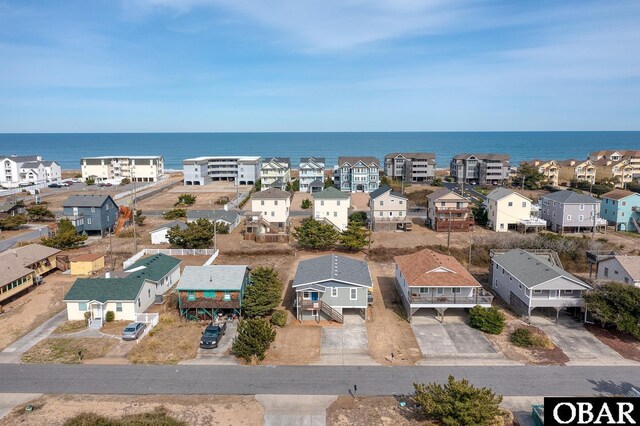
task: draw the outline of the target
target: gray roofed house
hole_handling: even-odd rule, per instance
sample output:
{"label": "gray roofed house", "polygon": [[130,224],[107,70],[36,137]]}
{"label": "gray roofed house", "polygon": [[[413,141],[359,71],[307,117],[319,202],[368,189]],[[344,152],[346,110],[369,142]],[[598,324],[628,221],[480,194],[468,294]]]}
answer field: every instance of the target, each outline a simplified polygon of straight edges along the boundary
{"label": "gray roofed house", "polygon": [[300,163],[307,162],[311,161],[309,160],[313,160],[316,162],[321,163],[325,163],[325,158],[323,157],[301,157]]}
{"label": "gray roofed house", "polygon": [[109,199],[113,200],[110,195],[101,195],[87,194],[85,195],[74,195],[70,196],[63,202],[62,207],[100,207]]}
{"label": "gray roofed house", "polygon": [[300,321],[325,319],[343,322],[343,315],[350,311],[361,312],[366,312],[368,301],[369,292],[372,287],[372,281],[367,262],[339,255],[332,254],[299,262],[292,286],[296,293],[296,303],[297,317]]}
{"label": "gray roofed house", "polygon": [[183,222],[179,221],[172,221],[161,225],[153,229],[149,232],[151,237],[151,244],[169,244],[168,236],[168,232],[171,228],[178,227],[182,230],[186,229],[187,225]]}
{"label": "gray roofed house", "polygon": [[12,160],[18,163],[22,163],[34,161],[40,161],[42,157],[35,155],[16,156],[8,155],[0,155],[0,159],[3,159],[7,158]]}
{"label": "gray roofed house", "polygon": [[0,203],[0,218],[4,218],[10,216],[14,216],[17,214],[26,214],[26,208],[23,203],[9,202],[4,203]]}
{"label": "gray roofed house", "polygon": [[356,156],[339,156],[338,159],[338,166],[342,166],[345,162],[351,165],[357,164],[355,163],[361,162],[368,165],[371,164],[379,165],[380,164],[378,159],[374,157],[370,156],[364,156],[360,157]]}
{"label": "gray roofed house", "polygon": [[113,230],[118,216],[118,207],[110,195],[95,195],[73,195],[67,198],[63,203],[63,213],[64,217],[71,219],[79,233],[86,232],[99,232],[102,236],[108,231]]}
{"label": "gray roofed house", "polygon": [[516,192],[512,190],[507,188],[502,187],[498,187],[489,193],[486,197],[491,200],[497,201],[505,197],[514,193]]}
{"label": "gray roofed house", "polygon": [[450,175],[457,182],[485,184],[502,184],[505,180],[509,178],[510,167],[509,160],[509,155],[505,154],[487,153],[474,153],[476,154],[462,153],[454,156],[450,163]]}
{"label": "gray roofed house", "polygon": [[550,250],[542,252],[538,251],[534,253],[519,249],[514,249],[504,252],[492,251],[491,286],[518,314],[530,316],[534,308],[555,308],[557,313],[564,308],[581,309],[584,305],[582,296],[586,291],[592,289],[589,285],[564,270],[561,265],[556,253]]}
{"label": "gray roofed house", "polygon": [[177,226],[181,229],[186,229],[187,225],[183,222],[179,221],[172,221],[165,223],[156,227],[149,232],[154,232],[159,230],[172,228]]}
{"label": "gray roofed house", "polygon": [[288,192],[273,188],[271,188],[266,190],[257,192],[251,195],[251,199],[287,199],[291,197],[291,194]]}
{"label": "gray roofed house", "polygon": [[569,190],[562,190],[540,196],[540,217],[547,221],[547,226],[552,230],[559,233],[570,232],[579,232],[582,230],[590,230],[594,227],[604,227],[608,222],[600,217],[601,201],[587,194],[582,194]]}
{"label": "gray roofed house", "polygon": [[558,202],[567,203],[599,203],[600,201],[594,197],[587,194],[581,194],[577,192],[569,190],[562,190],[542,195],[541,197],[546,199]]}
{"label": "gray roofed house", "polygon": [[325,171],[325,158],[317,157],[303,157],[300,159],[299,170],[299,191],[304,192],[311,193],[322,190],[324,187]]}
{"label": "gray roofed house", "polygon": [[250,283],[250,269],[248,265],[210,265],[206,266],[185,266],[180,282],[177,286],[179,311],[182,316],[188,319],[200,319],[215,320],[219,314],[227,313],[242,314],[242,307],[243,297],[247,287]]}
{"label": "gray roofed house", "polygon": [[313,199],[339,199],[346,200],[350,199],[350,194],[340,191],[334,187],[330,187],[318,192],[314,192],[312,195]]}
{"label": "gray roofed house", "polygon": [[392,191],[390,187],[387,185],[383,185],[383,186],[374,191],[370,193],[370,199],[374,199],[388,192],[392,195],[396,197],[400,197],[405,199],[408,197],[406,197],[402,194],[396,191]]}
{"label": "gray roofed house", "polygon": [[235,210],[191,210],[187,211],[187,219],[189,222],[204,218],[213,222],[224,223],[229,226],[229,232],[233,231],[239,223],[241,219],[241,215]]}
{"label": "gray roofed house", "polygon": [[405,153],[395,152],[386,155],[384,159],[384,167],[386,175],[393,179],[401,179],[408,182],[423,182],[433,180],[435,176],[435,172],[436,162],[434,153],[418,152]]}
{"label": "gray roofed house", "polygon": [[364,192],[369,193],[379,188],[380,182],[380,163],[378,159],[370,156],[356,157],[347,157],[343,156],[338,158],[338,163],[334,168],[333,180],[336,187],[342,191],[353,192]]}

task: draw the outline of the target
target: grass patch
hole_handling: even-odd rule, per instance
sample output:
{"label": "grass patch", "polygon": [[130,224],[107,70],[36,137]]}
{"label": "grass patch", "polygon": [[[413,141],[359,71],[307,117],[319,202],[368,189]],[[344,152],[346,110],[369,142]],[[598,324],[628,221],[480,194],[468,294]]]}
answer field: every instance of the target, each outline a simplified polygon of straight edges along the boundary
{"label": "grass patch", "polygon": [[431,194],[434,191],[427,189],[416,191],[405,194],[409,201],[409,205],[422,206],[427,206],[427,196]]}
{"label": "grass patch", "polygon": [[121,336],[123,329],[132,321],[114,321],[112,322],[105,322],[103,326],[100,331],[106,334],[117,336]]}
{"label": "grass patch", "polygon": [[530,348],[549,349],[554,346],[548,337],[540,332],[527,327],[519,327],[512,332],[510,336],[510,341],[515,345],[521,347]]}
{"label": "grass patch", "polygon": [[153,426],[186,426],[186,423],[175,419],[167,415],[167,413],[161,408],[148,413],[126,415],[120,418],[116,419],[109,418],[92,413],[82,413],[66,421],[63,426]]}
{"label": "grass patch", "polygon": [[110,338],[49,338],[41,341],[22,355],[21,362],[28,363],[51,364],[80,364],[84,360],[94,359],[103,357],[118,341]]}
{"label": "grass patch", "polygon": [[129,353],[128,357],[130,362],[136,364],[176,364],[181,361],[195,358],[197,354],[198,349],[203,326],[197,322],[180,320],[177,312],[170,312],[168,313],[162,313],[158,325],[151,330],[146,337],[139,342]]}
{"label": "grass patch", "polygon": [[55,329],[51,334],[61,334],[74,333],[82,331],[86,329],[87,327],[84,320],[78,321],[67,321],[62,324]]}

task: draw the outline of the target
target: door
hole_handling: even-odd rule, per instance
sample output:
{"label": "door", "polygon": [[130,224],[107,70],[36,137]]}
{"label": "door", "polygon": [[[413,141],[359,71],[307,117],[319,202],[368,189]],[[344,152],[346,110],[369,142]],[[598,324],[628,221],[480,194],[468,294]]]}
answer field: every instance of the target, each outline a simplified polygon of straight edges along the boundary
{"label": "door", "polygon": [[312,292],[311,295],[311,299],[313,302],[317,302],[318,300],[318,292]]}
{"label": "door", "polygon": [[93,304],[92,307],[92,318],[95,320],[101,319],[102,317],[102,312],[101,305],[97,304]]}
{"label": "door", "polygon": [[549,293],[549,299],[556,299],[558,296],[558,290],[550,290]]}

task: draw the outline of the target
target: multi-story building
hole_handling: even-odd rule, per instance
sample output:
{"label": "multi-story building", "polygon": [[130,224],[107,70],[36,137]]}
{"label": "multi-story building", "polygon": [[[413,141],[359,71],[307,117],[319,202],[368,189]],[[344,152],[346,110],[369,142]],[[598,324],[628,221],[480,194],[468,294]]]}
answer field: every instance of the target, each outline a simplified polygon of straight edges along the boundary
{"label": "multi-story building", "polygon": [[601,205],[601,217],[606,220],[610,225],[614,225],[618,231],[633,231],[640,232],[640,194],[622,189],[616,189],[601,195],[602,204]]}
{"label": "multi-story building", "polygon": [[299,191],[312,193],[317,191],[321,191],[324,189],[325,169],[325,159],[317,157],[304,157],[300,159],[299,170]]}
{"label": "multi-story building", "polygon": [[37,184],[42,184],[56,182],[61,179],[61,167],[56,161],[44,161],[41,156],[8,156],[0,155],[0,186],[7,188],[12,188]]}
{"label": "multi-story building", "polygon": [[547,227],[552,230],[559,233],[570,232],[579,232],[583,230],[589,230],[598,227],[606,226],[606,220],[600,218],[601,201],[591,196],[568,190],[563,190],[541,196],[540,201],[541,207],[540,217],[547,221]]}
{"label": "multi-story building", "polygon": [[595,183],[597,169],[592,160],[583,160],[569,159],[564,161],[559,162],[560,170],[559,178],[561,182],[569,182],[574,179],[578,181],[586,181],[591,183]]}
{"label": "multi-story building", "polygon": [[590,153],[589,158],[597,166],[604,169],[603,177],[609,176],[608,169],[609,167],[611,172],[610,177],[619,181],[616,184],[617,187],[623,187],[625,183],[631,182],[634,179],[640,178],[640,150],[604,150]]}
{"label": "multi-story building", "polygon": [[289,158],[281,157],[275,157],[269,159],[262,164],[260,171],[261,190],[263,191],[272,188],[281,190],[285,190],[287,185],[291,181],[290,172],[291,164]]}
{"label": "multi-story building", "polygon": [[158,182],[164,174],[164,158],[161,156],[101,156],[99,157],[85,157],[81,158],[81,170],[83,180],[91,177],[98,181],[106,181],[111,180],[118,181],[126,178],[136,182]]}
{"label": "multi-story building", "polygon": [[259,178],[261,162],[261,157],[257,156],[202,156],[183,160],[184,185],[204,185],[213,181],[232,181],[237,182],[242,185],[253,185]]}
{"label": "multi-story building", "polygon": [[497,232],[505,232],[509,230],[516,230],[519,228],[546,228],[546,221],[535,216],[532,211],[532,204],[530,199],[516,192],[506,188],[497,188],[487,195],[486,203],[487,207],[488,227]]}
{"label": "multi-story building", "polygon": [[380,178],[380,167],[379,160],[373,157],[339,157],[337,166],[334,167],[334,184],[340,191],[355,192],[372,192],[379,188]]}
{"label": "multi-story building", "polygon": [[385,174],[392,179],[401,179],[408,182],[423,182],[433,180],[435,176],[435,172],[436,162],[434,153],[390,153],[385,156]]}
{"label": "multi-story building", "polygon": [[99,232],[102,236],[106,233],[114,230],[118,215],[118,207],[110,195],[72,195],[63,202],[63,218],[68,219],[73,223],[78,233]]}
{"label": "multi-story building", "polygon": [[486,184],[492,184],[499,185],[509,178],[510,169],[509,160],[509,156],[505,154],[465,154],[467,153],[454,156],[450,164],[450,175],[454,178],[456,182],[475,183],[483,185]]}
{"label": "multi-story building", "polygon": [[338,231],[342,231],[346,230],[348,223],[348,219],[350,204],[350,194],[340,191],[333,187],[330,187],[321,191],[312,193],[313,201],[313,219],[334,225]]}
{"label": "multi-story building", "polygon": [[538,168],[539,173],[543,174],[544,177],[547,184],[555,186],[559,185],[560,168],[557,161],[553,160],[544,161],[544,160],[535,159],[526,163]]}
{"label": "multi-story building", "polygon": [[445,188],[440,188],[427,196],[427,214],[426,225],[438,232],[451,230],[452,231],[468,231],[474,224],[474,220],[472,214],[469,200]]}
{"label": "multi-story building", "polygon": [[389,186],[385,185],[370,193],[370,198],[369,205],[371,213],[372,228],[377,231],[385,230],[390,231],[402,230],[406,231],[412,228],[412,223],[411,219],[407,217],[407,197],[399,193],[392,191]]}

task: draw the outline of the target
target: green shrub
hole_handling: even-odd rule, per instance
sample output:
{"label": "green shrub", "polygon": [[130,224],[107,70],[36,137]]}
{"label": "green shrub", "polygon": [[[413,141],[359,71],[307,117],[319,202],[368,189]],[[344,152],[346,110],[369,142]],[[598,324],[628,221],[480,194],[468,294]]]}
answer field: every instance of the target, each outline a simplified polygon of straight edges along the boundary
{"label": "green shrub", "polygon": [[190,206],[196,203],[197,196],[190,194],[182,194],[178,196],[178,201],[173,205],[176,206]]}
{"label": "green shrub", "polygon": [[546,347],[548,340],[545,336],[539,334],[526,327],[519,327],[511,333],[510,340],[514,345],[522,347]]}
{"label": "green shrub", "polygon": [[301,208],[304,209],[309,209],[311,206],[311,200],[307,199],[303,199],[301,203]]}
{"label": "green shrub", "polygon": [[216,225],[215,230],[217,234],[229,234],[230,230],[229,224],[222,222],[217,222]]}
{"label": "green shrub", "polygon": [[64,426],[154,426],[186,426],[185,422],[177,420],[171,417],[161,408],[158,408],[151,412],[136,414],[128,414],[118,419],[108,418],[92,413],[81,413],[65,421]]}
{"label": "green shrub", "polygon": [[490,334],[499,334],[503,331],[505,323],[505,315],[495,307],[485,308],[477,305],[470,310],[470,326]]}
{"label": "green shrub", "polygon": [[87,311],[88,312],[84,312],[84,315],[85,325],[88,325],[91,318],[91,312]]}
{"label": "green shrub", "polygon": [[95,185],[95,179],[93,177],[89,177],[85,179],[85,184],[89,186]]}
{"label": "green shrub", "polygon": [[173,220],[181,218],[186,218],[187,214],[186,209],[181,209],[177,208],[179,209],[174,209],[167,211],[163,214],[163,218],[167,220]]}
{"label": "green shrub", "polygon": [[275,340],[276,332],[270,324],[266,320],[259,318],[249,318],[241,321],[238,326],[237,336],[233,342],[231,352],[237,357],[245,360],[250,363],[254,358],[258,360],[263,360],[266,352],[272,342]]}
{"label": "green shrub", "polygon": [[272,315],[270,319],[271,324],[282,328],[286,325],[288,316],[287,312],[283,310],[276,310]]}
{"label": "green shrub", "polygon": [[105,317],[106,322],[113,322],[115,318],[115,313],[112,311],[107,311]]}
{"label": "green shrub", "polygon": [[120,185],[123,186],[127,185],[131,183],[131,180],[130,179],[125,177],[126,178],[121,179]]}

